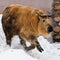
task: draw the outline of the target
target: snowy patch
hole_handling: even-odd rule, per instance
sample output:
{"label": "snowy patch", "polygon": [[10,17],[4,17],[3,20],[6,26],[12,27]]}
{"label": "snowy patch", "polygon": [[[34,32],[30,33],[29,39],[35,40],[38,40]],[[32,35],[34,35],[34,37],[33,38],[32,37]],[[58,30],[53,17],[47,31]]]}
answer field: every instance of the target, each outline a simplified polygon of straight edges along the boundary
{"label": "snowy patch", "polygon": [[20,49],[21,50],[12,49],[8,49],[10,50],[6,50],[6,51],[1,53],[0,56],[0,60],[37,60],[27,54],[26,52]]}
{"label": "snowy patch", "polygon": [[55,45],[53,46],[56,47],[58,49],[60,49],[60,43],[56,42],[51,44]]}

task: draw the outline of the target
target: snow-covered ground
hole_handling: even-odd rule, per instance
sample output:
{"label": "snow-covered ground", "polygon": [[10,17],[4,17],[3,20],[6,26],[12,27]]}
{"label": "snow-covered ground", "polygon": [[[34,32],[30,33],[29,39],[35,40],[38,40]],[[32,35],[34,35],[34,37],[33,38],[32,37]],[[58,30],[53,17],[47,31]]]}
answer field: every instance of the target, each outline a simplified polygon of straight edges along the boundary
{"label": "snow-covered ground", "polygon": [[36,48],[28,52],[24,50],[23,46],[21,46],[19,40],[18,36],[13,37],[12,39],[13,41],[12,40],[12,45],[10,48],[7,44],[6,46],[6,41],[4,33],[2,27],[1,20],[2,16],[0,13],[0,60],[60,60],[60,43],[51,43],[47,41],[48,40],[41,36],[38,38],[38,40],[43,48],[44,50],[41,54]]}

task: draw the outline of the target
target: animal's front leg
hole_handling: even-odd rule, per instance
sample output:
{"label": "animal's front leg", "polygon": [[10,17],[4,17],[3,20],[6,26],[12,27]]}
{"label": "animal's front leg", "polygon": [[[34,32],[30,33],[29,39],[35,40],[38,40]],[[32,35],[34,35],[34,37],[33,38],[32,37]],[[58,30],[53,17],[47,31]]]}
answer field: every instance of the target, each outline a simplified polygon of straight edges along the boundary
{"label": "animal's front leg", "polygon": [[42,47],[40,45],[36,37],[32,35],[28,37],[30,38],[29,39],[31,44],[30,46],[25,48],[26,50],[30,50],[35,48],[36,46],[37,48],[40,52],[44,51]]}
{"label": "animal's front leg", "polygon": [[19,35],[21,45],[25,45],[26,42],[25,41],[23,38],[24,37]]}
{"label": "animal's front leg", "polygon": [[21,45],[24,45],[25,43],[25,42],[22,38],[20,41]]}
{"label": "animal's front leg", "polygon": [[37,39],[38,38],[32,35],[30,36],[31,42],[32,45],[33,43],[36,48],[37,46],[37,48],[40,52],[44,51],[42,47],[40,45]]}
{"label": "animal's front leg", "polygon": [[38,41],[36,39],[36,45],[37,49],[41,52],[45,50],[40,46],[40,45]]}

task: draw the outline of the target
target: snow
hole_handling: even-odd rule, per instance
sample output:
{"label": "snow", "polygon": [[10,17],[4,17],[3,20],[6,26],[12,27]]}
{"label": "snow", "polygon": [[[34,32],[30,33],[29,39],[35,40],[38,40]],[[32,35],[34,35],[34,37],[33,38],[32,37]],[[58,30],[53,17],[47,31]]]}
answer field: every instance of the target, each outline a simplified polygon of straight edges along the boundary
{"label": "snow", "polygon": [[[28,51],[25,51],[22,45],[21,46],[19,40],[20,40],[18,36],[14,36],[12,39],[12,43],[11,47],[6,44],[6,40],[5,37],[2,26],[1,22],[2,14],[0,14],[0,60],[21,60],[19,59],[24,60],[60,60],[60,43],[55,42],[57,43],[52,43],[48,42],[48,40],[41,36],[38,38],[38,40],[40,44],[44,50],[41,54],[36,48],[27,52]],[[27,46],[31,45],[27,42],[27,44],[26,42]]]}
{"label": "snow", "polygon": [[19,59],[24,60],[37,60],[33,58],[26,53],[22,50],[21,49],[19,50],[14,50],[16,49],[12,50],[14,49],[10,49],[6,51],[1,53],[0,55],[0,59],[3,60],[21,60]]}

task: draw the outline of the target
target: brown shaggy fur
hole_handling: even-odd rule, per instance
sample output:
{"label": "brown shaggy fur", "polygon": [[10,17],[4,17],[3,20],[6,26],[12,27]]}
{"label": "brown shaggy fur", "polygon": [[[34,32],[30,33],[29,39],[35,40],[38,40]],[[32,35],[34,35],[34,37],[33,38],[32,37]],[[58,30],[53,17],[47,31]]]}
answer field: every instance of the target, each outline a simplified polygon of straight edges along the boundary
{"label": "brown shaggy fur", "polygon": [[[21,40],[21,44],[24,45],[24,46],[26,50],[30,50],[36,47],[37,47],[37,48],[41,53],[43,50],[39,43],[37,39],[38,36],[42,35],[46,37],[48,35],[47,28],[49,23],[50,25],[50,20],[48,16],[45,16],[44,12],[41,10],[40,10],[33,8],[25,6],[19,5],[11,5],[7,7],[3,12],[2,23],[3,29],[5,33],[6,37],[7,41],[6,39],[7,44],[11,45],[11,39],[14,35],[18,35],[19,36]],[[26,47],[26,41],[28,41],[32,44],[31,45],[30,47]],[[39,16],[39,14],[43,16],[44,17]]]}

